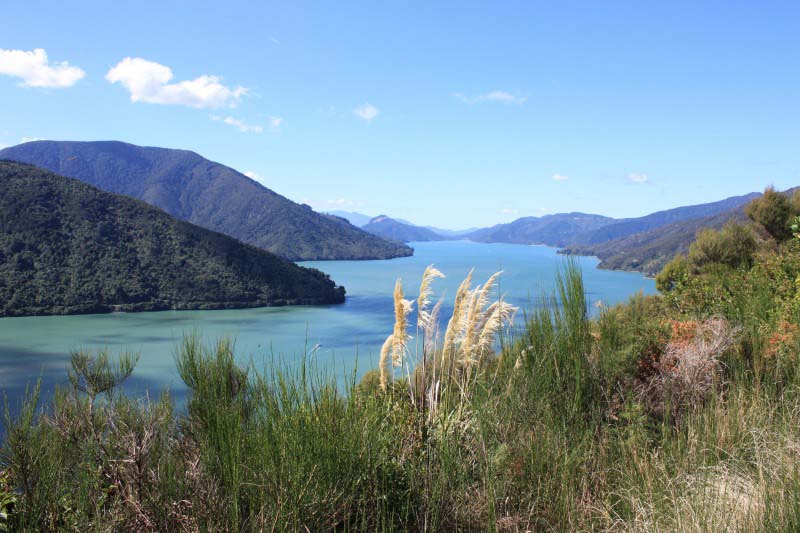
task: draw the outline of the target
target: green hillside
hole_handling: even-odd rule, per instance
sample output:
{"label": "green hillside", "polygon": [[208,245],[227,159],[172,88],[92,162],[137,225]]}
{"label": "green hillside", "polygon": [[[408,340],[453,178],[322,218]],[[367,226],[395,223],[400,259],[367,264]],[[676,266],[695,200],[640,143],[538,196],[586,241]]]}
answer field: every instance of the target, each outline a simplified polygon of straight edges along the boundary
{"label": "green hillside", "polygon": [[247,245],[227,236],[180,221],[140,201],[102,191],[79,181],[59,176],[31,166],[10,162],[0,162],[0,294],[0,316],[89,313],[175,309],[212,309],[294,304],[322,304],[343,302],[344,290],[319,271],[303,268],[263,250]]}
{"label": "green hillside", "polygon": [[83,181],[106,191],[138,198],[178,218],[267,250],[293,261],[331,259],[381,259],[412,255],[413,251],[400,243],[390,242],[363,231],[343,220],[316,213],[308,206],[295,203],[229,167],[208,160],[191,151],[139,146],[118,142],[73,142],[35,141],[0,150],[0,158],[29,163],[62,175]]}

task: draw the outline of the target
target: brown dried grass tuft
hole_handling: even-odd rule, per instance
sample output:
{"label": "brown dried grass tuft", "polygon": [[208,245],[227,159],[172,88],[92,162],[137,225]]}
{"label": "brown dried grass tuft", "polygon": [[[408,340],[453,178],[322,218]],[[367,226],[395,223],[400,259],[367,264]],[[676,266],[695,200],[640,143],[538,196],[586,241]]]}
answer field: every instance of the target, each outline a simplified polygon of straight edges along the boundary
{"label": "brown dried grass tuft", "polygon": [[655,371],[641,388],[640,394],[651,413],[660,416],[670,415],[675,419],[679,418],[683,412],[694,410],[703,405],[710,395],[719,379],[721,363],[719,358],[734,342],[737,332],[727,321],[721,318],[713,318],[700,322],[672,323],[672,337],[655,365]]}

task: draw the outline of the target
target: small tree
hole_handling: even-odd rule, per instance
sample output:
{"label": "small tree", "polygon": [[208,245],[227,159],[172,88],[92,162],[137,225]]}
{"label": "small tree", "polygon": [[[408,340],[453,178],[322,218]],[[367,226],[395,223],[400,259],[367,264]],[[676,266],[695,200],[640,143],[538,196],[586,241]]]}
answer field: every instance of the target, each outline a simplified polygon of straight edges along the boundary
{"label": "small tree", "polygon": [[794,201],[789,199],[786,195],[780,193],[770,186],[764,192],[762,197],[754,200],[746,207],[745,212],[750,219],[759,224],[774,238],[779,242],[789,239],[792,235],[790,226],[792,217],[796,213],[793,207]]}
{"label": "small tree", "polygon": [[685,255],[677,255],[663,267],[661,271],[656,277],[656,287],[661,293],[665,294],[671,291],[676,287],[678,283],[687,278],[689,273],[689,264]]}
{"label": "small tree", "polygon": [[753,255],[756,249],[756,241],[750,228],[739,224],[729,223],[720,231],[705,229],[698,232],[694,243],[690,246],[688,260],[694,270],[709,264],[720,264],[735,268],[742,266],[751,266],[753,261]]}

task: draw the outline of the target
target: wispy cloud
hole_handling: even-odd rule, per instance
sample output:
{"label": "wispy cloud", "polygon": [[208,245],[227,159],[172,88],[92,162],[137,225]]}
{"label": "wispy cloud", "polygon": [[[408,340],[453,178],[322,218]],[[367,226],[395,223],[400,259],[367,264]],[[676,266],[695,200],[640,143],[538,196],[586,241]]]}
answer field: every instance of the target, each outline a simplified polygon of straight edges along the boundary
{"label": "wispy cloud", "polygon": [[285,123],[285,120],[281,117],[277,117],[273,116],[269,118],[270,127],[273,132],[278,132]]}
{"label": "wispy cloud", "polygon": [[140,102],[169,105],[182,105],[198,108],[235,108],[243,97],[248,93],[248,89],[240,86],[230,87],[222,84],[220,76],[203,75],[191,80],[170,83],[174,76],[170,68],[161,64],[141,58],[126,57],[106,73],[106,80],[112,83],[119,83],[129,91],[132,102]]}
{"label": "wispy cloud", "polygon": [[495,90],[487,93],[474,95],[466,95],[462,93],[454,93],[453,96],[464,103],[471,104],[476,104],[484,102],[492,102],[516,105],[522,105],[527,101],[527,97],[522,96],[499,90]]}
{"label": "wispy cloud", "polygon": [[555,181],[565,181],[569,180],[569,177],[565,175],[559,174],[555,174],[551,176],[551,179]]}
{"label": "wispy cloud", "polygon": [[648,175],[644,173],[630,173],[628,176],[628,180],[633,183],[641,184],[644,183],[648,183],[649,179]]}
{"label": "wispy cloud", "polygon": [[262,126],[258,125],[252,125],[231,116],[226,116],[210,115],[211,120],[222,122],[228,125],[235,127],[244,133],[263,133],[264,130]]}
{"label": "wispy cloud", "polygon": [[370,122],[378,116],[380,112],[378,108],[369,103],[365,103],[353,109],[353,113],[360,118],[368,122]]}
{"label": "wispy cloud", "polygon": [[16,77],[22,80],[21,85],[27,87],[54,88],[66,88],[72,86],[85,76],[85,72],[81,68],[71,65],[66,61],[50,64],[46,51],[38,47],[32,51],[0,49],[0,74]]}
{"label": "wispy cloud", "polygon": [[245,172],[244,171],[244,175],[251,179],[260,183],[266,186],[266,178],[262,175],[254,171],[250,170]]}
{"label": "wispy cloud", "polygon": [[505,208],[501,209],[501,214],[506,215],[516,215],[520,212],[519,211],[518,209],[510,208]]}
{"label": "wispy cloud", "polygon": [[[30,137],[22,136],[19,141],[18,144],[22,144],[30,142],[39,141],[44,139],[36,137]],[[11,144],[0,143],[0,150],[12,146]]]}
{"label": "wispy cloud", "polygon": [[351,199],[341,197],[341,198],[322,200],[316,200],[308,198],[303,198],[300,202],[311,206],[317,210],[343,209],[359,207],[363,207],[365,202],[357,202]]}
{"label": "wispy cloud", "polygon": [[343,198],[339,198],[334,200],[327,200],[327,205],[337,207],[351,207],[357,204],[352,200],[347,199]]}

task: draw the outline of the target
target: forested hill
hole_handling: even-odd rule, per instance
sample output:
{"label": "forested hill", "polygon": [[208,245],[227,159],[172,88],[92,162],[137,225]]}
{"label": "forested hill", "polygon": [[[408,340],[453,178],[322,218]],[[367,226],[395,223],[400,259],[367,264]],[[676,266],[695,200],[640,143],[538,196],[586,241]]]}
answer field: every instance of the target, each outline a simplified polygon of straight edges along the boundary
{"label": "forested hill", "polygon": [[[747,195],[729,198],[714,204],[706,204],[715,208],[729,204],[735,206],[708,216],[682,220],[600,243],[571,246],[561,250],[560,253],[597,256],[601,261],[598,267],[607,269],[639,271],[649,275],[655,275],[677,254],[685,254],[694,241],[698,231],[706,229],[720,230],[729,222],[741,223],[747,220],[745,212],[746,205],[755,199],[762,197],[761,193],[752,193]],[[792,197],[799,188],[791,188],[781,194]]]}
{"label": "forested hill", "polygon": [[28,165],[0,160],[0,290],[0,316],[88,313],[174,309],[211,309],[293,304],[323,304],[343,302],[345,290],[320,271],[300,267],[271,253],[177,219],[141,201],[103,191],[74,179],[66,178]]}
{"label": "forested hill", "polygon": [[605,269],[638,271],[653,276],[659,272],[667,262],[677,254],[687,252],[690,246],[695,240],[696,233],[702,229],[710,229],[721,230],[728,221],[741,222],[745,220],[744,205],[709,217],[684,220],[631,235],[596,244],[571,246],[560,250],[560,253],[597,256],[601,261],[598,266]]}
{"label": "forested hill", "polygon": [[680,207],[661,211],[640,217],[616,220],[606,225],[577,234],[572,240],[572,244],[585,245],[602,243],[649,231],[650,230],[681,222],[715,217],[744,206],[752,200],[761,195],[754,192],[744,195],[731,197],[715,202]]}
{"label": "forested hill", "polygon": [[191,151],[137,146],[116,141],[86,142],[35,141],[0,150],[0,158],[29,163],[62,175],[78,179],[106,191],[138,198],[176,217],[209,229],[223,233],[291,260],[338,259],[380,259],[411,255],[414,251],[401,243],[391,242],[361,230],[343,220],[314,212],[310,207],[293,202],[229,167],[208,160]]}

